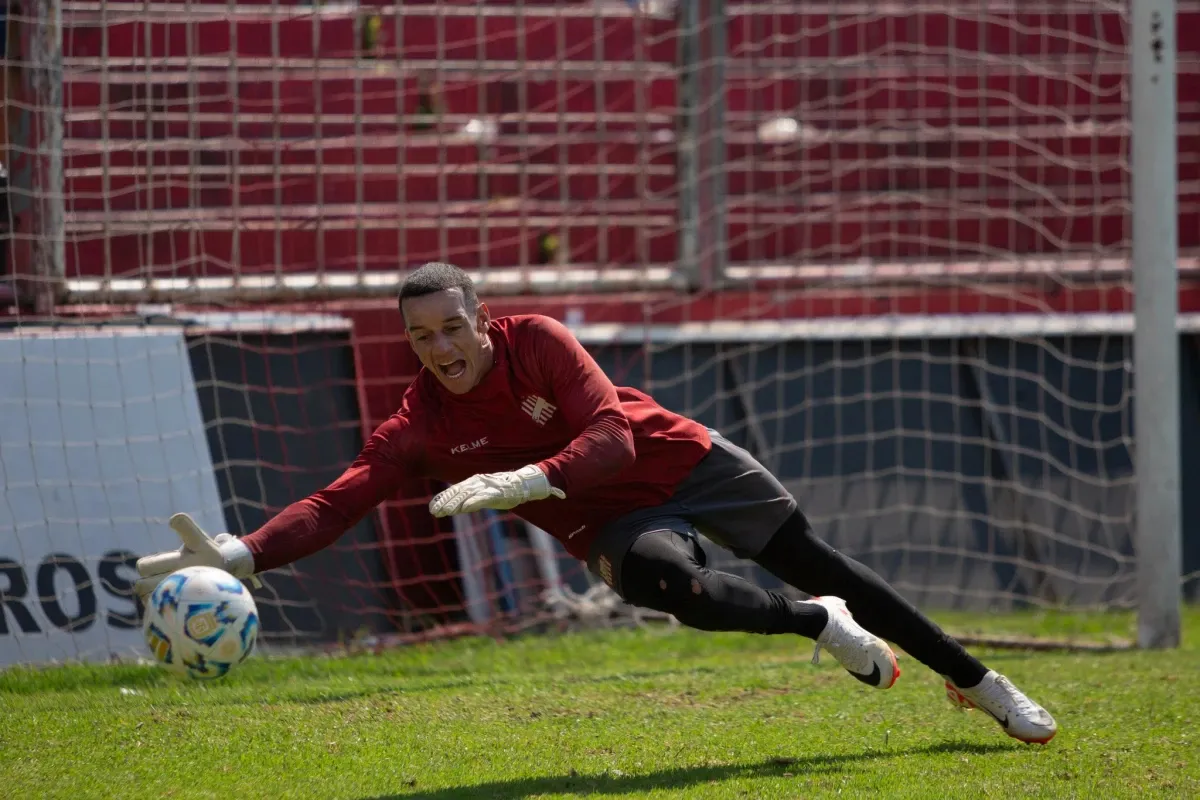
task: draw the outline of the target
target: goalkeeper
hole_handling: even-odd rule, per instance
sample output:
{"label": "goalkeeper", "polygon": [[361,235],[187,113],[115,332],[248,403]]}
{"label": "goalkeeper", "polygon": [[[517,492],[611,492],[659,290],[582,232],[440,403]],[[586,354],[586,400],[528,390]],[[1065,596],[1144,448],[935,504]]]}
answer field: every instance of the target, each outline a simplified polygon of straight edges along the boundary
{"label": "goalkeeper", "polygon": [[[1045,743],[1057,733],[1054,719],[1004,677],[985,667],[874,573],[818,538],[787,489],[748,453],[695,421],[670,412],[641,391],[614,385],[564,325],[540,315],[491,318],[465,272],[447,264],[428,263],[409,275],[399,294],[399,306],[409,339],[423,366],[395,414],[375,431],[351,466],[329,486],[293,504],[246,537],[186,535],[182,549],[140,558],[137,591],[145,596],[171,571],[194,564],[214,565],[242,578],[290,563],[326,547],[397,490],[403,477],[424,476],[451,484],[428,503],[434,517],[505,508],[552,534],[629,603],[674,615],[682,624],[703,630],[802,635],[828,651],[858,680],[883,690],[892,686],[900,674],[889,640],[941,675],[952,702],[984,709],[1015,739]],[[797,602],[737,576],[707,569],[699,532],[815,598]]]}

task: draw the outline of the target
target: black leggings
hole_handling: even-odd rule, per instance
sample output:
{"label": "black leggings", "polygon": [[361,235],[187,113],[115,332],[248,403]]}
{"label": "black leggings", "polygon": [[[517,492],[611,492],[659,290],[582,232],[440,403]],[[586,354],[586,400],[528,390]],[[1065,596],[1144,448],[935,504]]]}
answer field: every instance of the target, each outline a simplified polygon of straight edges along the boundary
{"label": "black leggings", "polygon": [[[682,624],[702,630],[751,632],[765,634],[794,633],[816,639],[827,620],[825,608],[791,601],[777,592],[766,590],[738,576],[707,569],[701,545],[692,537],[676,531],[662,530],[645,533],[635,541],[621,563],[622,594],[629,603],[673,614]],[[835,550],[816,536],[804,515],[797,511],[785,522],[754,561],[784,581],[811,596],[831,595],[843,598],[861,626],[903,648],[910,655],[963,688],[977,684],[988,670],[959,644],[902,597],[872,570]]]}
{"label": "black leggings", "polygon": [[713,631],[741,631],[765,634],[794,633],[816,639],[826,622],[824,610],[797,604],[777,592],[766,590],[738,576],[708,569],[705,564],[705,555],[695,537],[671,530],[656,530],[639,536],[622,560],[622,593],[629,603],[672,614],[683,624],[697,629]]}

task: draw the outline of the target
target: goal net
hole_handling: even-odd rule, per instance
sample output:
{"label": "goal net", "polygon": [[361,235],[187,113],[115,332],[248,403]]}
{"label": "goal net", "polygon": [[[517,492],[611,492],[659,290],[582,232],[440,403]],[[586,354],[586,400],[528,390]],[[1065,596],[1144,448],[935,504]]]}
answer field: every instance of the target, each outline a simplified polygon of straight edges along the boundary
{"label": "goal net", "polygon": [[[569,324],[616,382],[640,387],[747,448],[791,488],[819,533],[926,607],[1132,606],[1135,561],[1128,4],[1101,0],[832,3],[638,0],[349,3],[57,0],[11,7],[6,20],[6,221],[1,289],[14,299],[0,338],[0,664],[125,653],[137,643],[131,560],[171,542],[165,519],[178,510],[240,536],[336,476],[398,402],[419,367],[403,337],[393,298],[406,269],[434,259],[468,268],[494,313],[547,313]],[[633,618],[554,541],[505,513],[433,520],[425,507],[437,484],[415,478],[329,550],[269,575],[256,593],[267,641],[279,645],[379,644],[472,631],[504,632]],[[1200,254],[1200,38],[1200,5],[1179,0],[1179,269],[1189,278]],[[1184,383],[1198,376],[1193,317],[1184,313]],[[717,565],[753,573],[755,568],[712,549]],[[1184,280],[1182,310],[1196,310],[1200,295]],[[52,312],[29,298],[58,293]]]}

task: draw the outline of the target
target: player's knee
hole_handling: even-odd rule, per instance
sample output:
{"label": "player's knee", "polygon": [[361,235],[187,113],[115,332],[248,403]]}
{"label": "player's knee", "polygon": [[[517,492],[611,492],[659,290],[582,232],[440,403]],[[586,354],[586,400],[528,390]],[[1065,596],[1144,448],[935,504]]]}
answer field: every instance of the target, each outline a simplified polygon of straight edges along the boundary
{"label": "player's knee", "polygon": [[624,577],[625,599],[631,603],[667,613],[676,614],[691,598],[703,595],[703,570],[697,565],[692,565],[672,560],[664,560],[638,566],[645,568],[626,571]]}
{"label": "player's knee", "polygon": [[707,571],[699,567],[691,568],[672,565],[671,568],[662,570],[657,585],[658,592],[670,602],[677,605],[705,596],[704,585]]}
{"label": "player's knee", "polygon": [[712,585],[713,573],[698,566],[670,565],[660,570],[656,580],[643,595],[655,609],[673,615],[684,625],[704,629],[714,617],[715,600]]}

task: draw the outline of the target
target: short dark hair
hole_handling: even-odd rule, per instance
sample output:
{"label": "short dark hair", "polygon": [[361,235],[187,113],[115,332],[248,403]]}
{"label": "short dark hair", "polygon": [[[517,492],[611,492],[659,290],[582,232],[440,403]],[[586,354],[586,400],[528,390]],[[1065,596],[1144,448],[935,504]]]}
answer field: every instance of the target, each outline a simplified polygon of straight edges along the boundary
{"label": "short dark hair", "polygon": [[472,280],[464,270],[451,264],[439,262],[428,262],[409,274],[403,283],[398,296],[398,306],[403,313],[402,303],[405,298],[418,297],[454,288],[461,289],[464,299],[467,312],[473,311],[478,305],[478,298]]}

